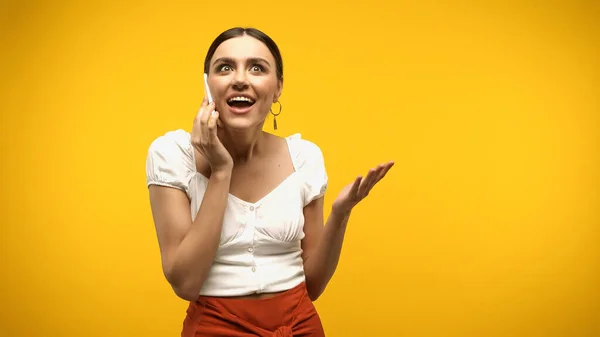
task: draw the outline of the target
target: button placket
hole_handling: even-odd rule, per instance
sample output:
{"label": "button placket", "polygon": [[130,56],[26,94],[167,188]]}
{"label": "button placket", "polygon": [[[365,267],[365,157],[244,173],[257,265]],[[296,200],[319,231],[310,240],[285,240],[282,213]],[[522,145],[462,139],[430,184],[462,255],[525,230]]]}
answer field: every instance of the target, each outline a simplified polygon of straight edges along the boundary
{"label": "button placket", "polygon": [[255,248],[256,226],[257,213],[259,207],[254,205],[249,205],[248,209],[250,213],[249,217],[252,223],[252,236],[250,240],[250,243],[247,249],[248,253],[252,255],[252,261],[251,270],[255,277],[255,281],[257,286],[257,293],[262,290],[261,284],[260,275],[257,271],[257,266],[255,254]]}

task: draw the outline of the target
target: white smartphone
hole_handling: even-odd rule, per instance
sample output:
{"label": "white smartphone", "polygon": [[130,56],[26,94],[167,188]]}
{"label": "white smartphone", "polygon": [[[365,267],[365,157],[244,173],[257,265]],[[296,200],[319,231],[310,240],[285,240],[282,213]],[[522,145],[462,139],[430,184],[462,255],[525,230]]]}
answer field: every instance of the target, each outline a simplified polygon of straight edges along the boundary
{"label": "white smartphone", "polygon": [[[208,85],[208,76],[205,72],[204,75],[204,86],[205,94],[208,100],[209,105],[210,104],[213,103],[213,99]],[[217,119],[217,125],[218,127],[222,127],[222,125],[220,119],[221,118]]]}
{"label": "white smartphone", "polygon": [[213,102],[212,96],[209,89],[208,82],[208,76],[205,72],[204,74],[204,86],[205,94],[208,100],[208,102],[209,104]]}

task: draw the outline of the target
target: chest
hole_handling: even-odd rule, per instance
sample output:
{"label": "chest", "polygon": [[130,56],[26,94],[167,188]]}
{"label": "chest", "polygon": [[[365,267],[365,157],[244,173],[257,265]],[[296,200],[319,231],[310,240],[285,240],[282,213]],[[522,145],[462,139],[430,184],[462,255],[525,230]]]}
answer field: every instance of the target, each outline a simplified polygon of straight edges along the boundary
{"label": "chest", "polygon": [[[303,238],[303,227],[304,223],[303,208],[303,181],[301,173],[296,171],[290,152],[286,148],[281,151],[273,151],[271,156],[245,164],[234,166],[232,173],[228,200],[223,220],[220,244],[220,249],[235,249],[239,246],[250,245],[257,240],[257,248],[264,245],[295,242]],[[196,215],[204,197],[204,192],[209,181],[210,169],[201,161],[197,162],[198,172],[192,182],[192,195],[191,206],[192,218]]]}
{"label": "chest", "polygon": [[262,199],[281,185],[294,173],[294,168],[291,162],[279,159],[273,159],[252,165],[236,167],[233,171],[230,186],[230,193],[240,199],[250,203],[255,203]]}
{"label": "chest", "polygon": [[[303,180],[300,172],[293,172],[287,176],[273,188],[259,190],[261,194],[255,193],[252,189],[260,184],[253,184],[247,185],[243,182],[235,186],[248,186],[249,190],[247,195],[242,194],[244,190],[240,188],[237,195],[232,193],[229,194],[223,218],[219,250],[228,249],[239,249],[250,246],[255,247],[258,253],[267,247],[277,247],[281,244],[286,244],[300,240],[304,237],[303,190]],[[191,213],[193,220],[202,203],[209,179],[198,173],[192,181],[191,198]]]}
{"label": "chest", "polygon": [[[257,158],[251,162],[234,166],[231,177],[229,193],[237,198],[250,203],[255,203],[262,199],[291,177],[295,170],[295,167],[287,149],[283,149],[275,152],[267,157]],[[198,173],[205,177],[210,177],[210,168],[208,164],[201,156],[196,155],[196,165]]]}

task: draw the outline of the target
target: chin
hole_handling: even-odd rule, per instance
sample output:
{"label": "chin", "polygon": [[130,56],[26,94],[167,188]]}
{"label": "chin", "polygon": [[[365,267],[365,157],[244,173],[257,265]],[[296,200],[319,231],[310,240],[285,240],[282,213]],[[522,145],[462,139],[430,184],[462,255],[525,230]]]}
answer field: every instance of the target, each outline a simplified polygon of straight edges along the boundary
{"label": "chin", "polygon": [[224,127],[235,130],[239,131],[251,129],[258,127],[262,127],[261,122],[252,117],[248,115],[237,115],[232,116],[227,116],[227,118],[222,118],[221,121]]}
{"label": "chin", "polygon": [[244,113],[237,113],[227,108],[220,116],[221,121],[224,127],[235,130],[245,130],[258,128],[262,128],[264,122],[264,118],[259,118],[259,115],[257,111],[256,106],[255,106]]}

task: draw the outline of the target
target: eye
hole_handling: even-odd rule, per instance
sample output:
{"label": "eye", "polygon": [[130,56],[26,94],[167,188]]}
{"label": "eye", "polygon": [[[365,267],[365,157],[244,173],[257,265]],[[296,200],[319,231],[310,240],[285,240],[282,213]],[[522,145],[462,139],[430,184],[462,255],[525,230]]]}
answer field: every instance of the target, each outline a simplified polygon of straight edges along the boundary
{"label": "eye", "polygon": [[232,70],[230,66],[228,65],[222,65],[219,67],[219,71],[228,71]]}
{"label": "eye", "polygon": [[251,71],[258,72],[262,72],[264,70],[262,66],[258,65],[254,65],[251,67]]}

